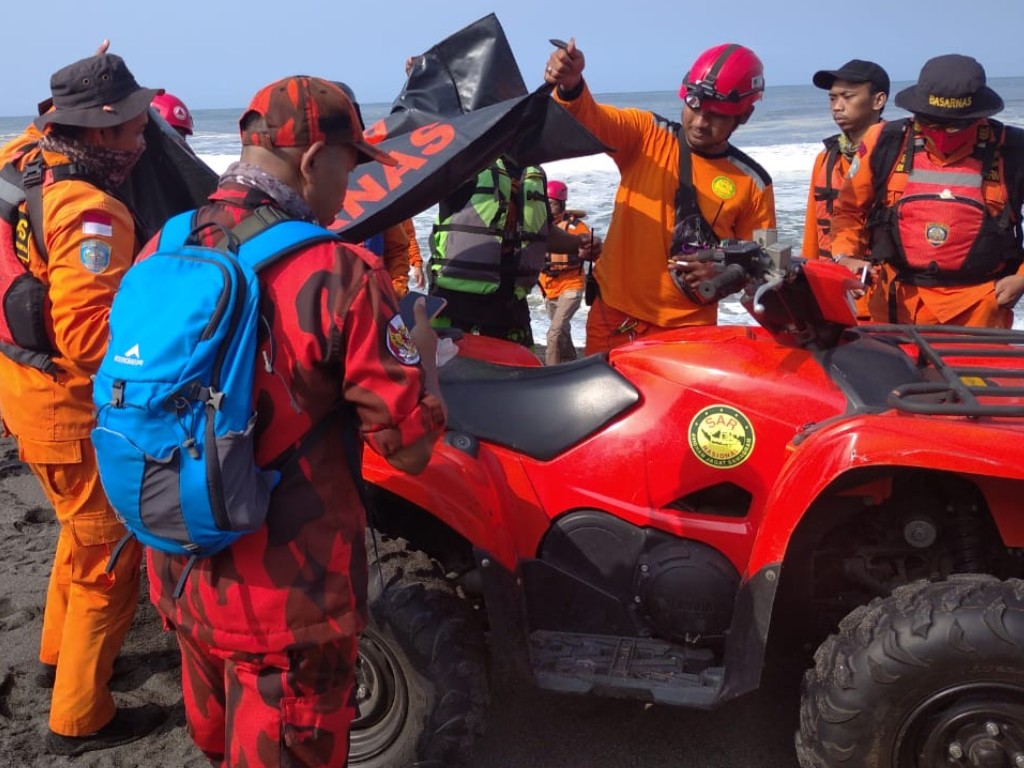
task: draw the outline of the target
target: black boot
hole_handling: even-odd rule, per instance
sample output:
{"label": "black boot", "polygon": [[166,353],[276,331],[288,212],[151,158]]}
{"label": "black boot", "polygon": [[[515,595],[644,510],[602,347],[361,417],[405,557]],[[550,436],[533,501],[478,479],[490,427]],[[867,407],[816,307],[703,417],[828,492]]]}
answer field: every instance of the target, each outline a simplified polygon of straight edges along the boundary
{"label": "black boot", "polygon": [[113,719],[102,728],[91,735],[79,737],[65,736],[49,731],[46,737],[46,752],[56,755],[72,756],[91,751],[110,748],[130,743],[147,735],[157,727],[166,717],[163,709],[154,705],[145,705],[128,709],[118,709]]}

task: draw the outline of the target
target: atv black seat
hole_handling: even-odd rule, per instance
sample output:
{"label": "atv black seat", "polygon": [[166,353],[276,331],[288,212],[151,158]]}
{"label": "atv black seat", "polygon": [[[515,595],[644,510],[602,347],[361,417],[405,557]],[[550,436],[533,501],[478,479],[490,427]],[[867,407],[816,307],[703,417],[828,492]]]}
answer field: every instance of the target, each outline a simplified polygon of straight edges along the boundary
{"label": "atv black seat", "polygon": [[499,365],[471,358],[457,357],[440,369],[441,387],[448,410],[448,428],[518,451],[539,460],[549,460],[590,435],[639,401],[639,393],[631,383],[609,366],[604,356],[590,356],[573,362],[549,367],[516,367]]}
{"label": "atv black seat", "polygon": [[916,380],[896,382],[887,396],[888,406],[907,413],[938,415],[1024,417],[1024,332],[998,329],[939,326],[877,325],[861,327],[852,332],[866,338],[873,338],[892,345],[902,345],[916,348],[916,360],[906,355],[921,373]]}
{"label": "atv black seat", "polygon": [[853,331],[849,334],[855,338],[850,341],[821,353],[821,363],[837,386],[842,390],[855,410],[868,409],[884,410],[890,408],[888,397],[893,390],[901,386],[925,382],[923,373],[895,341]]}

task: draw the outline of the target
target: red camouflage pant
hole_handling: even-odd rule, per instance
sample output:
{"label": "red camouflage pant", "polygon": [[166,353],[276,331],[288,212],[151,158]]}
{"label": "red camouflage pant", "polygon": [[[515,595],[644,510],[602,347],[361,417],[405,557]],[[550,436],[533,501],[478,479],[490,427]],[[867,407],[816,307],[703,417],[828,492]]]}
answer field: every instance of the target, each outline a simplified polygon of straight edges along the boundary
{"label": "red camouflage pant", "polygon": [[328,645],[299,650],[259,654],[230,652],[206,645],[180,631],[177,635],[181,650],[184,703],[189,729],[197,746],[215,766],[238,768],[346,768],[349,749],[348,730],[356,712],[353,695],[357,637],[346,637]]}

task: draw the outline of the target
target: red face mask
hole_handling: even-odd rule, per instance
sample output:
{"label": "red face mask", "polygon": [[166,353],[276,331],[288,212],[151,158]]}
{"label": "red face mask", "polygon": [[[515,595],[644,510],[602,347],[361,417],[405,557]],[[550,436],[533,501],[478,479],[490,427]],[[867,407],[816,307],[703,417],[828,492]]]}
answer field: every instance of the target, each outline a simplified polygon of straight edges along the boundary
{"label": "red face mask", "polygon": [[930,142],[935,151],[944,157],[949,157],[966,147],[975,143],[980,120],[976,120],[964,127],[950,130],[952,126],[927,124],[918,122],[918,130],[925,139]]}

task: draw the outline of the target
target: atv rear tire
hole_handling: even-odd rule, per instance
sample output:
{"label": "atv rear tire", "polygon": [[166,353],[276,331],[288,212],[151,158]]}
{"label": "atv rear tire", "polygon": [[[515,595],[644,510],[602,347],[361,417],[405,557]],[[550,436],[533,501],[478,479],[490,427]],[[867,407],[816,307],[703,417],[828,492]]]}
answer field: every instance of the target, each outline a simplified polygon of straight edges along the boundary
{"label": "atv rear tire", "polygon": [[402,539],[383,539],[376,548],[368,541],[370,568],[370,624],[361,636],[356,685],[359,713],[352,725],[349,765],[353,768],[395,768],[462,765],[483,729],[487,695],[483,633],[464,600],[459,597],[454,586],[424,553],[411,550]]}
{"label": "atv rear tire", "polygon": [[938,583],[920,581],[896,589],[890,597],[873,601],[849,614],[815,654],[815,667],[804,675],[799,734],[796,739],[797,755],[802,768],[921,768],[946,765],[971,766],[1024,766],[1024,580],[1002,581],[987,575],[957,575]]}

